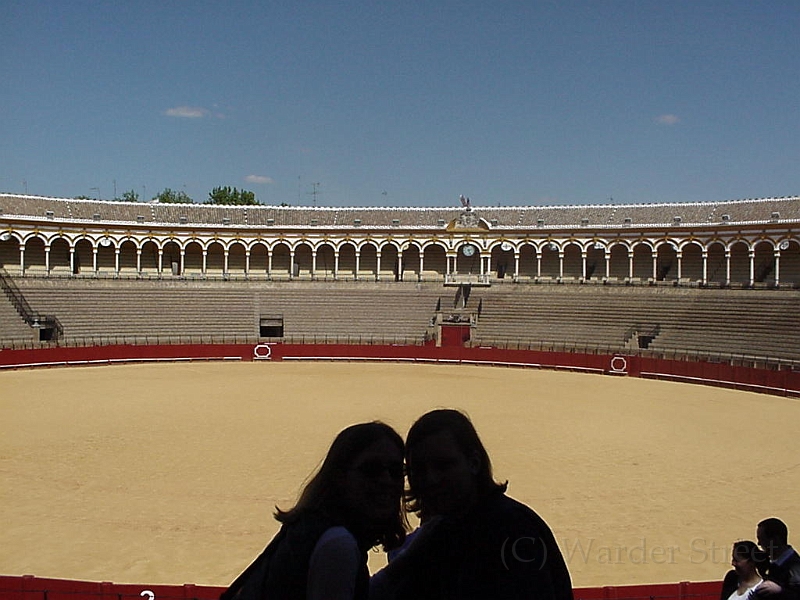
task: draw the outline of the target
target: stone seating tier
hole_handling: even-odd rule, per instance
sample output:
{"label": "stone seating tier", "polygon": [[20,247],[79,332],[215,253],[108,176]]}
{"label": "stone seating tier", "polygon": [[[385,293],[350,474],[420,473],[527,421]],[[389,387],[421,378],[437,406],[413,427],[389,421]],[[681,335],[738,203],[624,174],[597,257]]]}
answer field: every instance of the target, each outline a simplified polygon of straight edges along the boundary
{"label": "stone seating tier", "polygon": [[[467,315],[480,313],[472,333],[472,345],[552,344],[609,351],[631,350],[631,337],[638,325],[644,333],[657,326],[658,333],[648,350],[669,353],[737,354],[800,361],[800,320],[796,319],[800,291],[748,290],[582,285],[498,285],[487,288],[473,288],[465,310],[457,311],[454,288],[445,288],[439,283],[273,282],[235,281],[60,279],[26,277],[14,279],[33,310],[57,316],[63,325],[65,344],[106,337],[187,336],[236,336],[258,340],[260,316],[282,315],[285,337],[314,339],[387,337],[420,344],[439,303],[443,316],[455,311]],[[16,338],[9,327],[0,328],[0,344]]]}

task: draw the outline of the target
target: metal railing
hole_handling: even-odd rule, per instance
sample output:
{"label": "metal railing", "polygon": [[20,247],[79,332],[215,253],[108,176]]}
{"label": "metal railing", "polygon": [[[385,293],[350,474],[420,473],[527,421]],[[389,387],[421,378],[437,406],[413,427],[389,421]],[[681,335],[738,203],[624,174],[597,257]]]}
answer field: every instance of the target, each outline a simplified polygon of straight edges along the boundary
{"label": "metal railing", "polygon": [[52,339],[57,340],[63,336],[63,328],[59,320],[53,315],[42,315],[31,308],[24,296],[15,283],[4,268],[0,265],[0,286],[16,310],[29,326],[39,329],[51,329],[53,333]]}
{"label": "metal railing", "polygon": [[[229,345],[271,343],[305,345],[366,345],[423,346],[426,342],[424,334],[419,336],[341,335],[305,334],[280,337],[262,337],[245,335],[227,334],[223,335],[204,335],[182,336],[169,335],[117,336],[86,336],[69,338],[51,342],[39,342],[12,340],[0,341],[0,347],[6,349],[34,349],[102,346],[113,345]],[[526,341],[492,338],[476,338],[469,343],[470,348],[489,347],[499,349],[598,355],[619,355],[689,362],[701,361],[771,370],[789,370],[800,371],[800,361],[767,355],[682,350],[658,351],[627,349],[618,345],[541,341]]]}
{"label": "metal railing", "polygon": [[469,345],[473,347],[489,347],[501,349],[547,352],[618,355],[681,361],[692,361],[715,362],[737,366],[753,367],[778,370],[785,369],[800,370],[800,360],[796,360],[763,354],[744,354],[690,350],[661,350],[629,349],[622,345],[604,344],[589,344],[577,342],[535,341],[528,341],[490,337],[472,339]]}
{"label": "metal railing", "polygon": [[[431,271],[421,275],[409,271],[400,282],[390,275],[383,276],[378,280],[375,274],[367,275],[339,274],[335,277],[331,274],[309,274],[291,275],[287,272],[264,273],[251,271],[250,273],[236,272],[181,273],[176,275],[167,269],[160,273],[149,269],[138,272],[122,271],[118,272],[99,269],[82,273],[71,273],[52,271],[25,271],[16,275],[28,279],[91,279],[169,281],[202,281],[217,282],[226,281],[241,282],[245,281],[258,282],[347,282],[364,283],[368,282],[391,283],[444,283],[450,285],[465,283],[476,285],[600,285],[634,287],[667,286],[683,288],[736,289],[752,289],[748,282],[736,281],[728,282],[716,280],[716,271],[709,276],[707,280],[683,278],[679,279],[657,280],[650,278],[619,276],[583,278],[579,275],[563,276],[538,276],[527,274],[516,276],[509,274],[504,278],[498,278],[494,272],[482,274],[450,274],[439,272],[432,276]],[[763,283],[757,289],[800,290],[800,281],[782,281],[778,287],[773,283]]]}
{"label": "metal railing", "polygon": [[424,335],[412,336],[362,335],[303,334],[280,337],[260,337],[256,335],[226,334],[200,335],[168,335],[155,334],[151,335],[100,335],[68,337],[60,340],[56,343],[21,341],[0,341],[0,347],[10,349],[38,349],[52,347],[82,347],[120,345],[144,346],[149,345],[252,345],[260,343],[275,343],[305,345],[378,345],[419,346],[424,344]]}

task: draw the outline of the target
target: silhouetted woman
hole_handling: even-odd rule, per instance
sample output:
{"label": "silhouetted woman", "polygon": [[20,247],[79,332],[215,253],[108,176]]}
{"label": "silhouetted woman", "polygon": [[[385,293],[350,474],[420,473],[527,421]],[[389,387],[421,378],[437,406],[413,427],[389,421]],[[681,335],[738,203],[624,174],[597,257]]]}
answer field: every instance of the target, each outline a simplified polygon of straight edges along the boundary
{"label": "silhouetted woman", "polygon": [[276,509],[275,518],[282,523],[281,529],[258,558],[233,583],[221,596],[220,600],[359,600],[367,598],[369,578],[367,566],[367,550],[381,543],[386,550],[400,545],[405,537],[405,524],[401,504],[403,485],[403,439],[388,425],[378,422],[351,425],[338,434],[319,470],[304,488],[296,505],[287,511]]}

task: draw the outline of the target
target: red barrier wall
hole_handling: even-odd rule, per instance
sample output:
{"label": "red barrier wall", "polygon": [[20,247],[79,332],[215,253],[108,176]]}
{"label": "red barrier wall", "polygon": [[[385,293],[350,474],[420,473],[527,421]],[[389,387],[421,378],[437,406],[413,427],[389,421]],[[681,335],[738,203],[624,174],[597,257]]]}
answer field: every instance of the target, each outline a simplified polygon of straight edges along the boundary
{"label": "red barrier wall", "polygon": [[107,346],[70,347],[56,347],[52,348],[16,350],[0,349],[0,367],[17,366],[60,366],[70,364],[80,364],[172,360],[219,360],[231,357],[237,359],[252,357],[252,345],[239,346],[231,345],[109,345]]}
{"label": "red barrier wall", "polygon": [[[0,600],[216,600],[225,588],[187,584],[181,586],[176,585],[115,584],[108,582],[93,582],[39,578],[31,576],[0,576]],[[684,582],[679,583],[589,588],[575,588],[575,600],[718,600],[721,587],[721,582]]]}
{"label": "red barrier wall", "polygon": [[172,345],[155,346],[117,345],[104,346],[51,348],[37,350],[0,350],[0,368],[101,364],[124,362],[206,360],[385,360],[479,364],[548,368],[674,380],[720,386],[781,395],[800,396],[800,371],[752,368],[719,363],[669,360],[635,356],[501,349],[489,347],[468,348],[456,346],[438,348],[434,346],[315,344],[277,344],[244,344]]}

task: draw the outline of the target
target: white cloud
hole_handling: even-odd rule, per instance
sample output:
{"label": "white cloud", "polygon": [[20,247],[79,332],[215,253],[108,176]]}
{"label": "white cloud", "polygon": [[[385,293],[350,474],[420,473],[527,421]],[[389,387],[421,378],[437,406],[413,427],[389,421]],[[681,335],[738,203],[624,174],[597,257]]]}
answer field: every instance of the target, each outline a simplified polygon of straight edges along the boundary
{"label": "white cloud", "polygon": [[165,111],[166,116],[182,118],[203,118],[209,115],[209,111],[201,107],[183,106],[180,106],[172,108]]}
{"label": "white cloud", "polygon": [[273,184],[274,180],[269,177],[257,175],[248,175],[245,179],[246,183],[261,184]]}
{"label": "white cloud", "polygon": [[676,115],[672,114],[663,114],[655,118],[656,122],[663,125],[674,125],[680,122],[680,118]]}

